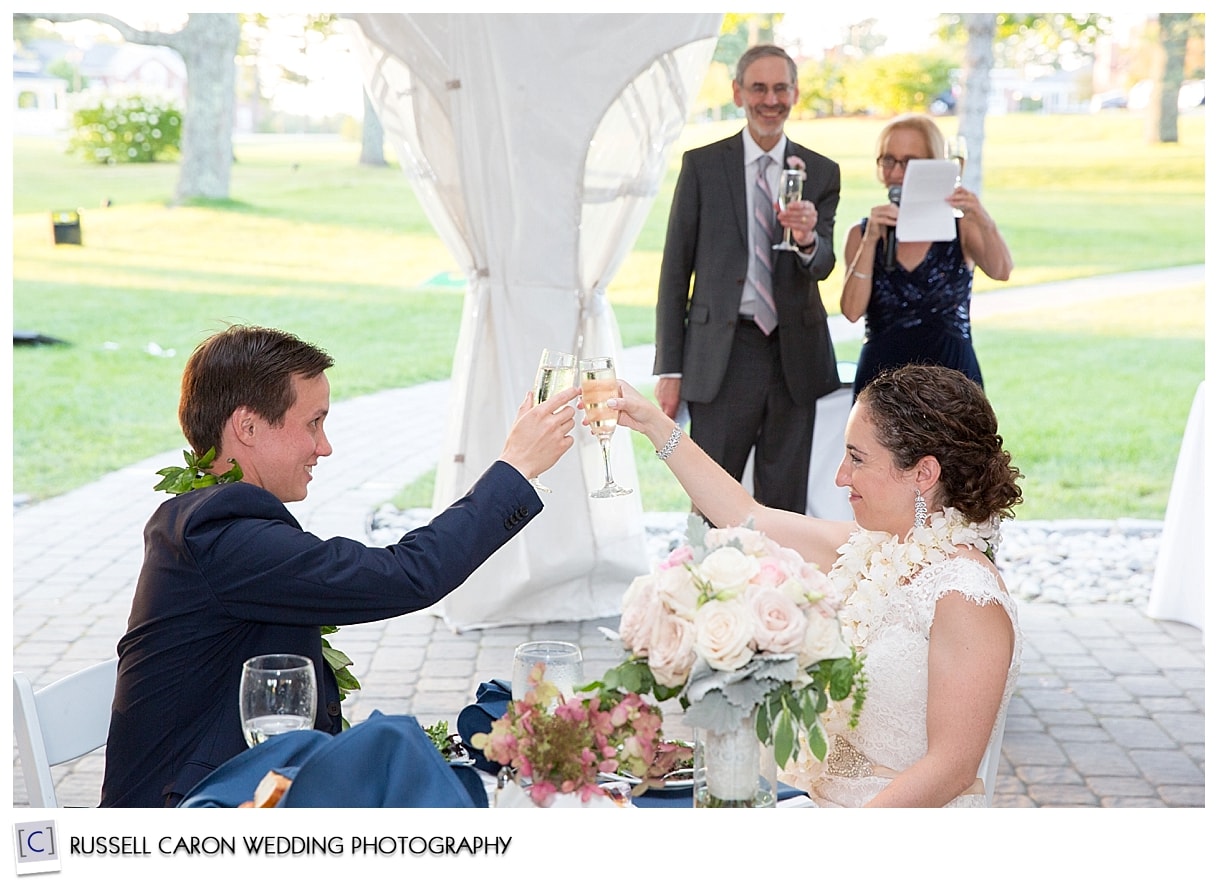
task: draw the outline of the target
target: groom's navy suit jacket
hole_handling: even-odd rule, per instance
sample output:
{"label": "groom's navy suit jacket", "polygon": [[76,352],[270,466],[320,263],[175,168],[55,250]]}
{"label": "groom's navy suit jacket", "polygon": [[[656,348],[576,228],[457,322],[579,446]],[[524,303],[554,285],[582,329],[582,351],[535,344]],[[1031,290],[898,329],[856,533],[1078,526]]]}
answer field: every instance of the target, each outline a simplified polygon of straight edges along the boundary
{"label": "groom's navy suit jacket", "polygon": [[118,644],[119,666],[108,740],[101,806],[171,806],[217,766],[246,749],[240,721],[238,695],[242,664],[251,656],[290,652],[311,658],[318,673],[319,703],[315,728],[332,733],[341,731],[342,720],[337,683],[323,656],[319,625],[343,625],[380,620],[429,607],[459,585],[490,555],[515,535],[543,507],[537,494],[521,474],[508,464],[496,461],[464,498],[390,547],[377,548],[343,537],[324,540],[304,531],[282,503],[269,492],[251,484],[237,483],[196,490],[162,503],[145,527],[145,559],[137,584],[127,631]]}

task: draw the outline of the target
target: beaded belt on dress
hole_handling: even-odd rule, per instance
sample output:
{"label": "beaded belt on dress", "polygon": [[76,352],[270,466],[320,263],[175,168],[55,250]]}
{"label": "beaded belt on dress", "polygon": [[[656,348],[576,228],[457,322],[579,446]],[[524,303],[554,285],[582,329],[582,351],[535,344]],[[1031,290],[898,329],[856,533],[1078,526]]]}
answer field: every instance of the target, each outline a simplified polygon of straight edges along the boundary
{"label": "beaded belt on dress", "polygon": [[[833,776],[847,778],[881,777],[890,779],[896,777],[898,772],[888,767],[874,764],[847,740],[840,736],[835,736],[829,753],[826,757],[826,773]],[[979,778],[960,795],[984,794],[984,782]]]}

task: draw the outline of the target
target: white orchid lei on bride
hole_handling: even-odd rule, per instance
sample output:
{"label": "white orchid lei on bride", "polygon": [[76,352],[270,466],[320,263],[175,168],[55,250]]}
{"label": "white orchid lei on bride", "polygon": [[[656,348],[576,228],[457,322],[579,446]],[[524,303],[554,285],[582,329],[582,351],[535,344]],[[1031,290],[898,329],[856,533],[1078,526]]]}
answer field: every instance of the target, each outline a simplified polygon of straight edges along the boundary
{"label": "white orchid lei on bride", "polygon": [[821,760],[828,750],[819,719],[832,702],[844,702],[853,695],[850,726],[856,723],[866,692],[861,659],[844,641],[837,614],[838,598],[826,576],[792,549],[784,548],[751,527],[709,528],[699,516],[690,516],[686,543],[676,548],[648,574],[637,577],[624,595],[620,633],[607,632],[628,649],[629,657],[589,687],[611,692],[651,694],[659,701],[677,697],[686,711],[685,724],[722,733],[737,727],[757,710],[756,732],[764,744],[771,745],[779,768],[796,759],[804,745]]}
{"label": "white orchid lei on bride", "polygon": [[947,506],[943,511],[934,513],[923,527],[914,527],[904,541],[887,532],[856,530],[846,544],[838,548],[839,557],[827,576],[842,600],[839,616],[847,642],[858,650],[866,645],[871,624],[881,620],[894,590],[906,584],[924,567],[940,562],[957,553],[957,546],[975,547],[993,560],[1000,540],[999,521],[997,517],[984,524],[971,523],[956,509]]}

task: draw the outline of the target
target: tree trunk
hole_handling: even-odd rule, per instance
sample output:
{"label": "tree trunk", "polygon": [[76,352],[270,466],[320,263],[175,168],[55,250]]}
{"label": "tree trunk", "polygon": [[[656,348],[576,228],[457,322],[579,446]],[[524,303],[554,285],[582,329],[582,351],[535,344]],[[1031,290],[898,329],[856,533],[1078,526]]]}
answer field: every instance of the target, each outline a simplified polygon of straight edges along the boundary
{"label": "tree trunk", "polygon": [[1159,47],[1155,54],[1155,68],[1152,80],[1154,84],[1147,115],[1147,140],[1151,142],[1178,143],[1178,107],[1179,93],[1184,74],[1185,55],[1192,17],[1192,13],[1160,13],[1158,17],[1159,29]]}
{"label": "tree trunk", "polygon": [[240,23],[237,13],[191,13],[183,29],[171,37],[170,45],[182,55],[186,67],[189,91],[182,133],[182,163],[175,197],[179,201],[195,198],[229,199],[233,155],[232,138],[235,98],[236,56],[240,38]]}
{"label": "tree trunk", "polygon": [[990,76],[994,61],[993,47],[996,29],[996,15],[992,13],[968,13],[961,16],[967,31],[967,39],[963,69],[963,81],[962,94],[957,106],[959,133],[965,137],[968,151],[962,183],[965,188],[979,194],[981,189],[985,124],[990,92]]}
{"label": "tree trunk", "polygon": [[182,56],[186,70],[187,96],[183,116],[181,148],[182,160],[176,194],[176,200],[195,198],[228,199],[232,160],[232,135],[235,100],[236,57],[240,36],[240,21],[237,13],[190,13],[182,29],[175,32],[139,30],[113,15],[102,13],[19,13],[14,16],[21,19],[39,18],[52,22],[91,20],[112,26],[127,42],[171,47]]}
{"label": "tree trunk", "polygon": [[362,142],[361,153],[359,161],[361,165],[374,166],[387,166],[384,151],[384,134],[383,127],[368,94],[364,90],[363,95],[364,108],[362,130]]}

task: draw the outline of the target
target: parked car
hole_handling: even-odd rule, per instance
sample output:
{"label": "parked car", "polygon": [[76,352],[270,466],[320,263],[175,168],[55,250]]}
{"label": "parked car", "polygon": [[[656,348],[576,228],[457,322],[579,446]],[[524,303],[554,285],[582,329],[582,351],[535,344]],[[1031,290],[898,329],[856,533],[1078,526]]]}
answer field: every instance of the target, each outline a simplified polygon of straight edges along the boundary
{"label": "parked car", "polygon": [[1093,113],[1107,110],[1128,109],[1128,97],[1122,90],[1114,90],[1095,94],[1091,99],[1090,109]]}
{"label": "parked car", "polygon": [[933,98],[929,106],[929,110],[934,115],[950,115],[955,113],[957,102],[957,98],[952,89],[945,89]]}

